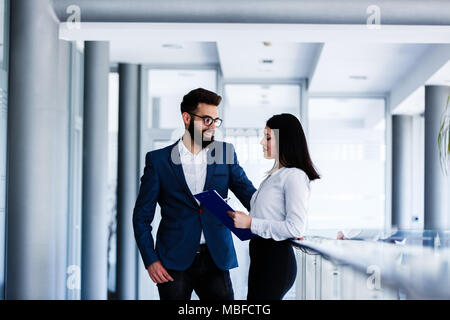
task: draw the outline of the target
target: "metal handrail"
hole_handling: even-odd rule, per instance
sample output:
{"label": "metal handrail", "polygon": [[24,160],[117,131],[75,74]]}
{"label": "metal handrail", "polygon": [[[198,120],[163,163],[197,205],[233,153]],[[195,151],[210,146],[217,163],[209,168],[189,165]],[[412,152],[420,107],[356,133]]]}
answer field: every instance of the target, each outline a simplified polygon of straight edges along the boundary
{"label": "metal handrail", "polygon": [[356,240],[334,240],[316,237],[303,240],[292,240],[292,246],[308,254],[310,253],[319,254],[324,258],[336,264],[346,265],[359,272],[366,274],[370,268],[377,267],[380,273],[381,281],[386,285],[404,290],[412,298],[439,299],[450,299],[450,250],[445,248],[437,250],[420,246],[404,246],[383,242]]}

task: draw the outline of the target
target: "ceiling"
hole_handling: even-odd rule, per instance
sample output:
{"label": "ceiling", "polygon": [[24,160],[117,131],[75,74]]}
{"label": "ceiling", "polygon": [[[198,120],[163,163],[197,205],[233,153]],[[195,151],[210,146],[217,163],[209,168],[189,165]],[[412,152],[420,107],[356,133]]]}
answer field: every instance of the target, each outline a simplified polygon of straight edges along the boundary
{"label": "ceiling", "polygon": [[435,73],[429,79],[426,83],[428,85],[445,85],[450,86],[450,60]]}
{"label": "ceiling", "polygon": [[225,78],[230,79],[270,79],[293,80],[303,78],[308,78],[312,72],[314,65],[314,61],[320,50],[320,44],[314,43],[272,42],[246,41],[239,40],[235,41],[221,41],[217,43],[221,67]]}
{"label": "ceiling", "polygon": [[263,107],[267,109],[278,109],[281,107],[289,109],[293,109],[298,108],[300,103],[299,96],[299,88],[295,85],[262,85],[240,84],[229,84],[225,86],[225,92],[229,106],[233,109],[238,110],[242,108],[256,108]]}
{"label": "ceiling", "polygon": [[359,93],[376,92],[389,92],[402,77],[407,76],[408,73],[426,52],[430,48],[430,44],[394,44],[388,43],[384,44],[380,43],[326,43],[324,47],[312,81],[310,87],[310,92],[355,92]]}
{"label": "ceiling", "polygon": [[212,42],[156,42],[150,38],[144,39],[137,39],[131,38],[124,40],[110,42],[111,62],[142,63],[148,64],[183,65],[191,65],[218,64],[219,60],[216,43]]}
{"label": "ceiling", "polygon": [[424,84],[420,86],[409,94],[406,99],[405,99],[392,110],[392,113],[398,115],[414,115],[423,113],[425,110],[425,85],[431,85],[450,86],[450,60],[436,71]]}
{"label": "ceiling", "polygon": [[60,38],[70,40],[106,40],[110,42],[110,56],[112,62],[139,63],[154,65],[186,66],[219,65],[226,82],[254,84],[259,82],[276,84],[297,82],[301,79],[308,79],[310,95],[319,95],[387,96],[398,91],[401,98],[393,108],[403,103],[402,112],[415,114],[419,108],[408,102],[417,89],[426,84],[437,84],[450,85],[450,27],[444,26],[383,26],[382,30],[370,30],[365,26],[301,25],[276,25],[192,24],[105,24],[85,23],[80,30],[70,31],[60,25]]}

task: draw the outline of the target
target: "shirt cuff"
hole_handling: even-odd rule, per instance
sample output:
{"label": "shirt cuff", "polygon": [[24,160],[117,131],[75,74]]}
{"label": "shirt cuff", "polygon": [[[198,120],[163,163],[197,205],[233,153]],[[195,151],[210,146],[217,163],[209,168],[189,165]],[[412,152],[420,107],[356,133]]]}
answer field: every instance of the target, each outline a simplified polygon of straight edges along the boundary
{"label": "shirt cuff", "polygon": [[261,232],[263,227],[264,220],[263,219],[255,218],[252,217],[252,219],[250,229],[252,233],[257,235],[261,236]]}

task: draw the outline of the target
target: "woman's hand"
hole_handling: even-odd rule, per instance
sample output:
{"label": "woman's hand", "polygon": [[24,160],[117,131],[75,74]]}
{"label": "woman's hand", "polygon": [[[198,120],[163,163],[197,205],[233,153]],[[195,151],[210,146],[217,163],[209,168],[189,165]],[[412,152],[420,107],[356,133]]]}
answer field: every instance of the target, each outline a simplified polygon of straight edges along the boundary
{"label": "woman's hand", "polygon": [[243,212],[237,211],[227,211],[229,216],[233,219],[235,228],[250,229],[251,223],[252,218],[248,215]]}
{"label": "woman's hand", "polygon": [[343,232],[341,231],[339,231],[337,235],[337,240],[348,240],[347,236],[346,238]]}

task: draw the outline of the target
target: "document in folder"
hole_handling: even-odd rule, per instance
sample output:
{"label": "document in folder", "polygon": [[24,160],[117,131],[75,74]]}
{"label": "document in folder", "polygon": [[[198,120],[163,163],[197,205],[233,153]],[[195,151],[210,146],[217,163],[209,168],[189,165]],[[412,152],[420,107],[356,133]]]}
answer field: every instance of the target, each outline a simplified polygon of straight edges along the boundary
{"label": "document in folder", "polygon": [[212,213],[228,228],[242,241],[248,240],[257,236],[248,229],[235,228],[234,223],[230,216],[228,215],[227,210],[234,211],[218,193],[214,190],[209,190],[193,195],[197,200]]}

